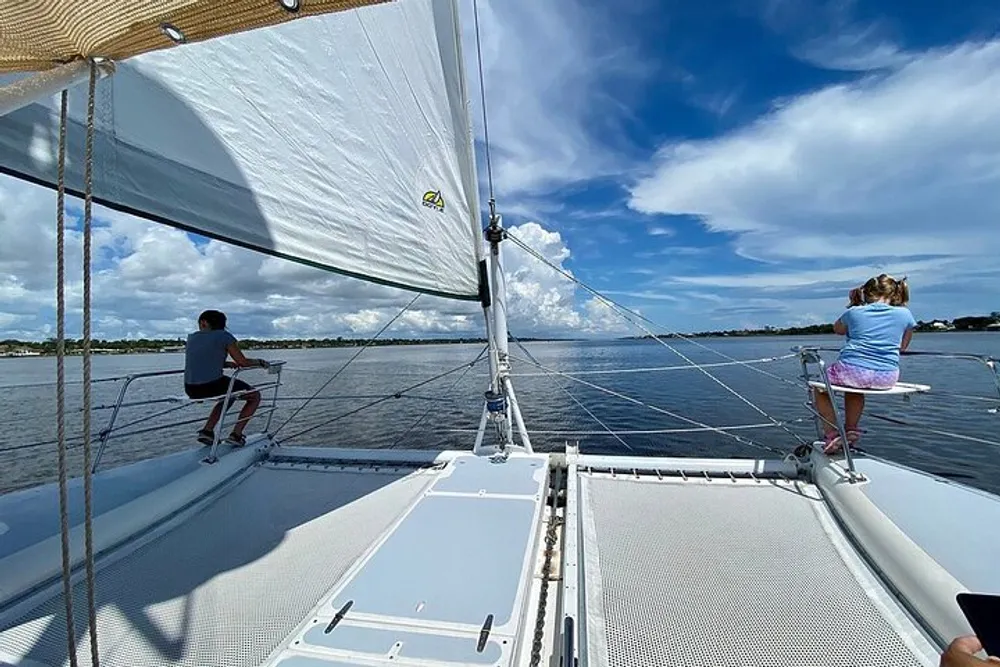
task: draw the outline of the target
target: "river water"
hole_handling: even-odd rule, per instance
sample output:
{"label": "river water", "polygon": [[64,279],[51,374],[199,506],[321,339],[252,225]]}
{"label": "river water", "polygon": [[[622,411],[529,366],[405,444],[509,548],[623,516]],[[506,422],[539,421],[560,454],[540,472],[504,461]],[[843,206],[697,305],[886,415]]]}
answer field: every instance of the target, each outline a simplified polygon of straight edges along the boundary
{"label": "river water", "polygon": [[[513,345],[515,388],[536,450],[561,451],[567,442],[579,442],[583,451],[648,455],[752,457],[771,454],[717,432],[623,434],[618,441],[593,419],[618,432],[693,428],[688,419],[711,426],[742,426],[770,423],[754,406],[788,425],[793,434],[776,427],[736,431],[746,440],[788,452],[798,443],[793,433],[808,439],[816,433],[803,405],[806,391],[794,385],[801,370],[796,358],[756,364],[757,372],[738,365],[708,369],[731,391],[697,370],[582,375],[582,379],[675,415],[671,416],[571,380],[547,376],[525,361],[527,354]],[[367,404],[475,359],[482,348],[476,344],[369,348],[277,434],[291,444],[326,446],[470,449],[479,420],[488,367],[483,362],[366,409]],[[902,379],[933,385],[932,393],[911,398],[887,397],[869,401],[868,411],[915,424],[907,427],[866,418],[862,446],[872,453],[1000,494],[1000,445],[937,434],[943,430],[978,440],[998,441],[999,400],[990,372],[977,362],[929,357],[904,357]],[[55,360],[51,358],[0,358],[0,492],[55,480],[56,445],[35,443],[55,440]],[[680,356],[654,341],[624,341],[529,343],[526,349],[543,367],[569,373],[684,365]],[[256,356],[287,361],[273,425],[279,425],[358,351],[354,348],[254,352]],[[670,341],[680,352],[699,364],[725,362],[721,355],[746,360],[785,356],[795,344],[838,346],[835,337],[753,337]],[[102,469],[193,447],[197,422],[150,433],[112,437],[101,465]],[[1000,357],[1000,333],[934,333],[915,336],[912,350],[974,353]],[[93,378],[110,378],[140,372],[182,368],[182,354],[95,356]],[[209,406],[188,406],[149,421],[140,421],[171,404],[124,408],[117,425],[139,421],[121,432],[205,417]],[[183,393],[178,375],[136,380],[125,399],[133,403]],[[122,382],[110,381],[93,385],[93,428],[95,432],[105,425]],[[81,384],[67,387],[68,432],[73,438],[82,433]],[[73,474],[81,471],[81,449],[75,442],[69,453]],[[79,381],[80,358],[67,359],[67,378]],[[254,370],[244,377],[258,385],[274,377]],[[987,399],[957,398],[955,393]],[[254,418],[258,429],[266,417]]]}

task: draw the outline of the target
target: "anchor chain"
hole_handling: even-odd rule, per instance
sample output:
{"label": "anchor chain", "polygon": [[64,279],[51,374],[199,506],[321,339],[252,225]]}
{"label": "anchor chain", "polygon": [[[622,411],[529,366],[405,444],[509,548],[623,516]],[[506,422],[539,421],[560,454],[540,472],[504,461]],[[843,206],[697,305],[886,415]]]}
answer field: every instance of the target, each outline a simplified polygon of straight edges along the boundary
{"label": "anchor chain", "polygon": [[561,469],[557,475],[556,483],[551,489],[552,511],[545,537],[545,549],[542,570],[542,584],[539,596],[539,604],[537,613],[530,658],[530,667],[536,667],[540,666],[544,632],[545,620],[553,553],[558,539],[558,529],[563,523],[563,518],[557,515],[560,489],[562,481]]}

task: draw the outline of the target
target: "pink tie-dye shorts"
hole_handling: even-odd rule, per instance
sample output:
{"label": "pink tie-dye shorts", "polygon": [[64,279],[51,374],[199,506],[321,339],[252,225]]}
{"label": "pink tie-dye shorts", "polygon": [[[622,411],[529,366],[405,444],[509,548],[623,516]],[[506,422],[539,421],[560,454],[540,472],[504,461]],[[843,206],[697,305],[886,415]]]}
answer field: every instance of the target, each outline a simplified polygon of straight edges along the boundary
{"label": "pink tie-dye shorts", "polygon": [[827,368],[827,375],[831,384],[862,389],[891,389],[899,379],[899,370],[895,369],[890,371],[874,370],[851,365],[838,360]]}

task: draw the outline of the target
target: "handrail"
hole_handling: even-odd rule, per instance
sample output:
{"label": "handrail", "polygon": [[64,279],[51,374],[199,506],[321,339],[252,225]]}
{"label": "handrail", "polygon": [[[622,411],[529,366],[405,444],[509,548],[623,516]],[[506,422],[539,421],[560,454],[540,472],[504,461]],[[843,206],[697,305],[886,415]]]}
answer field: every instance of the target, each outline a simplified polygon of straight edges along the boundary
{"label": "handrail", "polygon": [[[828,377],[826,364],[816,349],[800,346],[793,348],[799,355],[803,370],[803,378],[806,383],[806,388],[809,394],[811,404],[816,404],[812,389],[809,385],[810,376],[808,368],[808,363],[816,363],[819,367],[819,374],[825,386],[826,393],[830,400],[834,416],[835,426],[840,437],[847,467],[848,480],[852,483],[856,482],[858,478],[844,421],[840,416],[835,395]],[[819,417],[818,409],[813,409],[813,413],[817,418],[816,425],[819,432]]]}
{"label": "handrail", "polygon": [[[901,356],[921,356],[945,358],[972,361],[983,364],[990,372],[999,398],[1000,396],[1000,359],[987,355],[933,351],[913,350],[900,351]],[[815,354],[822,351],[833,352],[840,352],[840,348],[820,346],[793,346],[792,351],[802,357],[803,353],[811,353]]]}
{"label": "handrail", "polygon": [[[823,351],[830,352],[839,352],[840,348],[817,346],[795,346],[790,349],[799,356],[803,371],[803,378],[810,393],[806,407],[814,416],[818,434],[821,436],[820,420],[825,421],[816,409],[813,394],[808,384],[812,377],[809,372],[808,364],[813,363],[818,364],[827,395],[831,398],[837,428],[844,446],[844,450],[850,478],[854,481],[855,470],[849,444],[846,437],[845,426],[841,420],[830,382],[826,373],[826,365],[819,353]],[[999,397],[1000,397],[1000,372],[997,367],[1000,360],[988,355],[930,351],[900,351],[902,356],[924,356],[974,361],[982,364],[989,370]],[[972,439],[958,434],[931,430],[935,433],[965,439]],[[895,421],[902,424],[910,424],[897,420],[893,420],[877,414],[870,414],[875,418],[886,421]]]}
{"label": "handrail", "polygon": [[[127,423],[117,429],[124,428],[206,400],[223,400],[227,406],[232,398],[248,392],[233,392],[233,386],[241,371],[265,368],[271,373],[278,376],[274,382],[255,387],[252,391],[265,391],[273,388],[271,404],[265,408],[268,416],[264,431],[268,433],[273,413],[277,407],[277,391],[281,384],[281,374],[285,361],[273,361],[265,367],[239,367],[230,375],[226,395],[202,399],[167,409]],[[150,371],[131,374],[121,377],[124,381],[107,424],[98,434],[99,446],[91,468],[91,472],[96,472],[111,437],[116,430],[115,423],[122,408],[142,404],[138,402],[129,404],[124,403],[125,396],[135,380],[183,374],[184,370],[172,370]],[[220,435],[224,425],[226,410],[224,410],[214,435],[212,447],[206,462],[213,463],[217,460],[216,453],[221,440]],[[133,434],[158,430],[160,427],[127,432]]]}

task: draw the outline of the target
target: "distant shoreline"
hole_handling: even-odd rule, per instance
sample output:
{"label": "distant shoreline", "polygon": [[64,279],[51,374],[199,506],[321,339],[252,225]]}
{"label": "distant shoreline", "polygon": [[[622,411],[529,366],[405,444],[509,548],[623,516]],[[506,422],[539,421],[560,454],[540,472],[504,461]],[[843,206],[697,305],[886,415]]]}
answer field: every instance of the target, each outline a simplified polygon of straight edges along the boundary
{"label": "distant shoreline", "polygon": [[[334,339],[295,339],[275,340],[239,339],[240,349],[249,350],[322,349],[335,348],[358,347],[368,344],[374,347],[429,345],[486,344],[486,338],[420,339],[384,339],[372,341],[368,339],[346,339],[342,337]],[[91,344],[91,354],[100,355],[183,353],[186,342],[182,339],[149,339],[109,341],[94,339]],[[0,358],[35,358],[56,356],[55,340],[40,342],[7,339],[0,342]],[[66,356],[78,356],[82,355],[82,342],[78,339],[66,340]],[[519,338],[523,342],[572,342],[577,339],[545,338]]]}
{"label": "distant shoreline", "polygon": [[[339,338],[266,340],[248,338],[239,340],[242,349],[249,350],[319,349],[357,347],[369,344],[376,347],[391,346],[475,344],[486,344],[486,338],[381,339],[377,340]],[[91,343],[91,353],[99,355],[174,353],[184,352],[185,339],[166,339],[106,340],[94,339]],[[819,324],[803,327],[748,329],[737,329],[676,334],[658,334],[659,339],[685,338],[834,335],[833,324]],[[975,316],[918,323],[916,331],[922,333],[1000,331],[1000,313],[993,313],[989,316]],[[27,358],[56,356],[56,343],[52,338],[43,342],[7,339],[0,341],[0,358]],[[66,342],[66,355],[77,356],[82,355],[82,340],[69,338]],[[578,342],[586,339],[570,338],[520,338],[520,342]],[[621,337],[617,340],[652,340],[654,335]]]}

